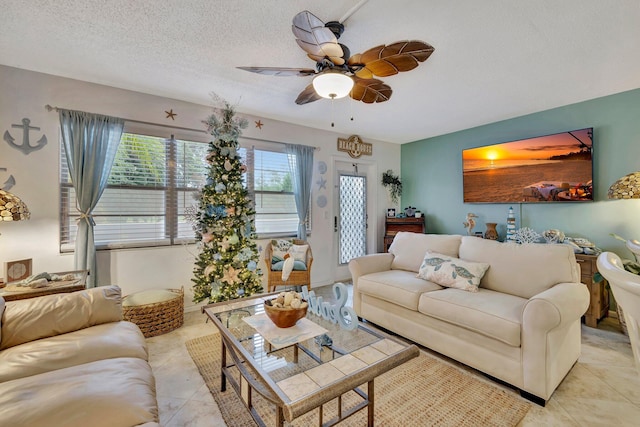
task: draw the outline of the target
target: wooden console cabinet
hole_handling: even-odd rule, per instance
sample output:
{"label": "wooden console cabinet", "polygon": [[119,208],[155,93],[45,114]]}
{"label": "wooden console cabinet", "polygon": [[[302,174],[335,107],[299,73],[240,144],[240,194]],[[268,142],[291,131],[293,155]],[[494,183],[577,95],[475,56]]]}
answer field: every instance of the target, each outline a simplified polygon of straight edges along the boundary
{"label": "wooden console cabinet", "polygon": [[424,216],[418,218],[414,217],[398,218],[386,218],[385,226],[384,247],[384,251],[387,252],[397,232],[401,231],[421,233],[425,233],[425,223]]}
{"label": "wooden console cabinet", "polygon": [[604,279],[597,283],[593,281],[593,277],[597,270],[597,255],[576,254],[576,258],[581,270],[581,282],[585,284],[588,288],[590,293],[590,304],[588,309],[584,316],[586,325],[590,327],[597,327],[597,322],[608,314],[609,306],[609,294],[607,288],[607,283]]}

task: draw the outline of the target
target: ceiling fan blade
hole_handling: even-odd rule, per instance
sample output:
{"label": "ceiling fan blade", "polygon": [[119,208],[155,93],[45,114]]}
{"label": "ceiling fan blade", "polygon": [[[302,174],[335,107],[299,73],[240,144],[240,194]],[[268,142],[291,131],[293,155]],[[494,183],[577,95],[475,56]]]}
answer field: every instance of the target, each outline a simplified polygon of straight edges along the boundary
{"label": "ceiling fan blade", "polygon": [[352,67],[363,67],[354,73],[359,77],[369,79],[373,76],[385,77],[397,74],[399,72],[409,71],[417,67],[420,62],[424,62],[433,53],[434,49],[431,45],[421,41],[400,41],[386,46],[384,45],[377,46],[368,50],[361,54],[357,54],[350,57],[348,63]]}
{"label": "ceiling fan blade", "polygon": [[293,19],[292,31],[297,38],[297,43],[304,51],[308,53],[310,58],[318,62],[317,58],[323,59],[327,56],[335,65],[342,65],[345,61],[342,57],[344,53],[335,36],[329,28],[325,27],[325,23],[308,11],[304,11],[297,14]]}
{"label": "ceiling fan blade", "polygon": [[301,105],[315,101],[321,99],[321,96],[316,93],[313,87],[313,84],[309,84],[298,96],[296,100],[296,104]]}
{"label": "ceiling fan blade", "polygon": [[354,86],[350,94],[351,98],[370,104],[384,102],[389,100],[392,94],[392,90],[390,87],[380,80],[374,79],[363,79],[354,76]]}
{"label": "ceiling fan blade", "polygon": [[275,67],[236,67],[236,68],[252,72],[266,75],[283,76],[298,76],[303,77],[313,75],[317,73],[314,69],[304,68],[297,68]]}

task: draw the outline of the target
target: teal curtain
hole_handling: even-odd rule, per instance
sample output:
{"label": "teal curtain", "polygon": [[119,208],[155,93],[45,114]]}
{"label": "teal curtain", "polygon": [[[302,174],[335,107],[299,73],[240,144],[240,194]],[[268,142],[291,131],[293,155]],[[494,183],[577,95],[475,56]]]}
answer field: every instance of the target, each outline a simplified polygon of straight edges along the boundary
{"label": "teal curtain", "polygon": [[286,152],[288,155],[290,170],[292,175],[293,187],[299,222],[297,234],[297,238],[305,240],[307,232],[305,220],[308,214],[310,202],[312,183],[314,147],[299,145],[286,144]]}
{"label": "teal curtain", "polygon": [[106,187],[108,178],[112,167],[123,130],[124,123],[123,119],[84,112],[59,109],[59,116],[65,153],[70,177],[76,193],[76,208],[80,212],[75,245],[75,268],[79,270],[89,270],[88,287],[97,287],[96,254],[94,236],[94,222],[92,212]]}

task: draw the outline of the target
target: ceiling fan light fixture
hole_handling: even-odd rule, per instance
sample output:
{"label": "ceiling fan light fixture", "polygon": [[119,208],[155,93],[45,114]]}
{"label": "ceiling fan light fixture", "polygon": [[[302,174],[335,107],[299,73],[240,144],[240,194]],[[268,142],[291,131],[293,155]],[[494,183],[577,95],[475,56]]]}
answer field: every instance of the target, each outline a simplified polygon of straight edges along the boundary
{"label": "ceiling fan light fixture", "polygon": [[337,99],[345,97],[350,93],[354,85],[354,81],[351,77],[339,71],[328,70],[319,74],[314,78],[312,83],[314,89],[319,96],[329,99]]}

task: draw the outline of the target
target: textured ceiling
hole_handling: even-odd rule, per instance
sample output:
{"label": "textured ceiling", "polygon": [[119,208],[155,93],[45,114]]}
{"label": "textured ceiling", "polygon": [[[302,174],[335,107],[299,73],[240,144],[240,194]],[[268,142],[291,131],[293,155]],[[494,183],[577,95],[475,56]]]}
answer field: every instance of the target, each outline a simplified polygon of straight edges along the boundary
{"label": "textured ceiling", "polygon": [[[636,0],[457,0],[369,0],[319,1],[249,0],[126,0],[0,0],[0,64],[208,105],[212,91],[237,105],[240,112],[329,130],[333,116],[336,131],[399,144],[640,87],[640,1]],[[311,77],[280,77],[260,75],[238,70],[237,66],[311,67],[315,65],[296,44],[290,22],[297,12],[307,9],[326,22],[347,16],[354,6],[360,6],[345,22],[345,31],[339,42],[347,45],[353,54],[381,44],[408,39],[422,40],[436,47],[432,56],[415,70],[382,79],[394,89],[390,101],[375,106],[347,100],[322,100],[298,107],[294,102],[299,92],[311,81]]]}

